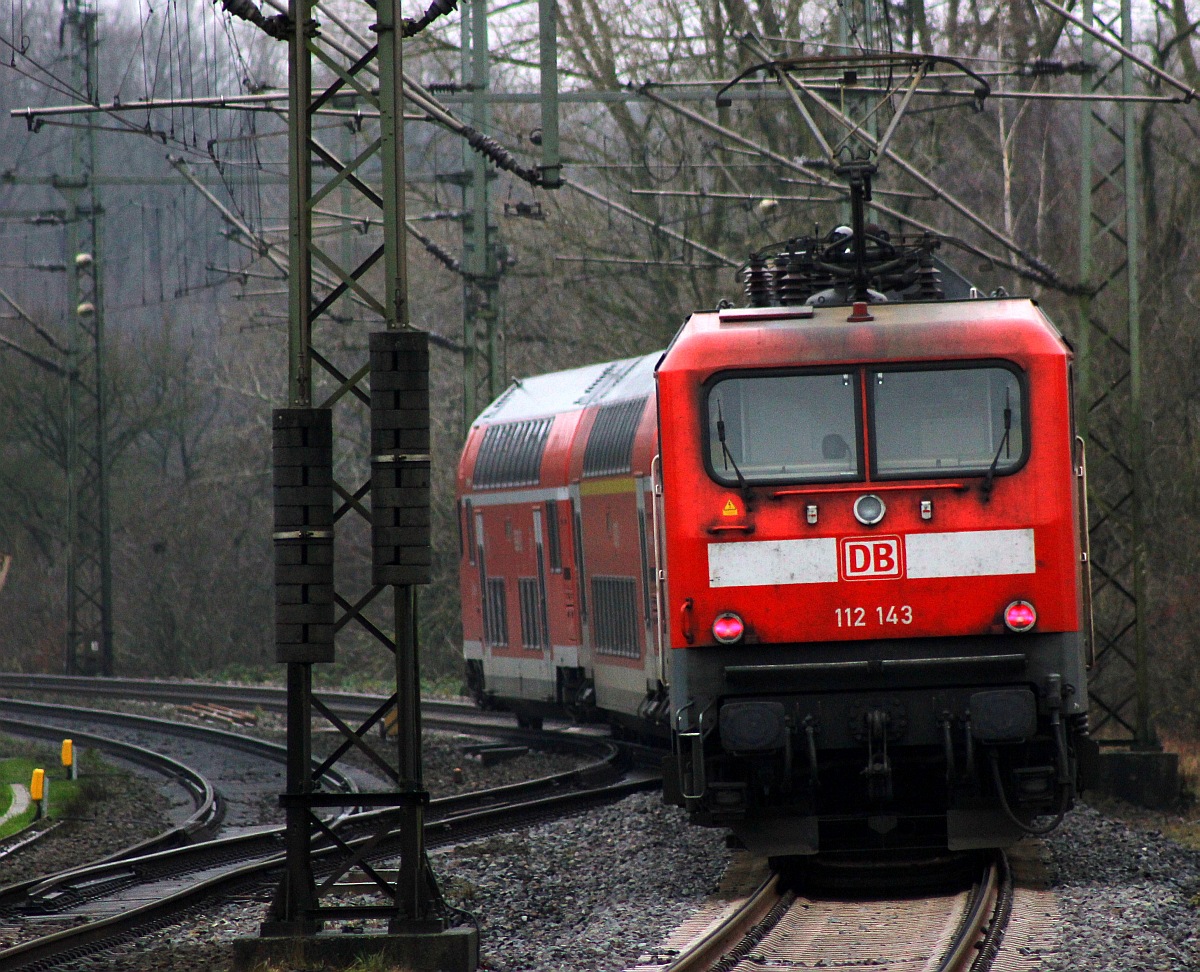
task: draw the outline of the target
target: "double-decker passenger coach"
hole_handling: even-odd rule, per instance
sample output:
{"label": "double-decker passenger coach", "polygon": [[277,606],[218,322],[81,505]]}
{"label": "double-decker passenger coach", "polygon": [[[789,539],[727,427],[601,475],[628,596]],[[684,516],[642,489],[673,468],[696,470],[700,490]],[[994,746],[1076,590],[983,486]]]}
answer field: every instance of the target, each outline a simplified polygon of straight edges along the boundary
{"label": "double-decker passenger coach", "polygon": [[653,369],[659,353],[517,381],[474,421],[460,462],[458,511],[463,542],[460,577],[468,687],[481,703],[513,709],[522,725],[540,725],[545,714],[568,712],[579,719],[606,718],[641,725],[653,707],[665,727],[666,700],[655,623],[651,472],[657,449]]}

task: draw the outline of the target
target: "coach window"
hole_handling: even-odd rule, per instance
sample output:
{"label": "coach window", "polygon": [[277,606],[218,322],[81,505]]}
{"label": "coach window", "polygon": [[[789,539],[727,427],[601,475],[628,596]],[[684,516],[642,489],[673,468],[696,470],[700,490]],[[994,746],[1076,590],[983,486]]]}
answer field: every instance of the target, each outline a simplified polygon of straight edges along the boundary
{"label": "coach window", "polygon": [[547,500],[545,506],[545,518],[547,545],[550,569],[554,572],[562,572],[561,546],[560,542],[557,501],[553,500]]}
{"label": "coach window", "polygon": [[986,473],[990,468],[998,475],[1014,471],[1023,463],[1026,449],[1025,408],[1022,383],[1017,372],[1007,366],[988,366],[868,372],[872,421],[872,473],[882,478],[949,476]]}
{"label": "coach window", "polygon": [[858,433],[858,382],[856,374],[839,372],[822,374],[738,375],[718,379],[709,387],[707,405],[708,466],[713,477],[722,484],[736,486],[740,478],[749,483],[774,483],[852,481],[862,479],[861,437]]}

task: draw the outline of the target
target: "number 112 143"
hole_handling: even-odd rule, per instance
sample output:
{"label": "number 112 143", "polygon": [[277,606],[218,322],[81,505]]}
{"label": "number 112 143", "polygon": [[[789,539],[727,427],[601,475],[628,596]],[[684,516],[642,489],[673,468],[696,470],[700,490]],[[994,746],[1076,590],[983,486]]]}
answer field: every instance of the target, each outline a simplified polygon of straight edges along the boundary
{"label": "number 112 143", "polygon": [[885,625],[910,625],[913,621],[913,611],[910,605],[891,605],[870,607],[848,607],[835,609],[838,627],[865,627],[870,624]]}

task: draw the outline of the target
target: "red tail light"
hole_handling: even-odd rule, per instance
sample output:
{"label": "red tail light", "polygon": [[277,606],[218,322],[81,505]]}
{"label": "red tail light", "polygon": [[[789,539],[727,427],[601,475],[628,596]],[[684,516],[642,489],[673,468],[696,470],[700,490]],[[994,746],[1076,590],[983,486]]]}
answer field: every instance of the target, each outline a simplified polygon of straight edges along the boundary
{"label": "red tail light", "polygon": [[1014,601],[1006,607],[1004,613],[1004,620],[1007,627],[1014,632],[1025,632],[1033,628],[1037,619],[1037,614],[1033,605],[1026,601]]}
{"label": "red tail light", "polygon": [[745,629],[743,621],[736,613],[725,613],[718,616],[714,621],[712,630],[714,638],[722,644],[731,644],[737,642],[743,637]]}

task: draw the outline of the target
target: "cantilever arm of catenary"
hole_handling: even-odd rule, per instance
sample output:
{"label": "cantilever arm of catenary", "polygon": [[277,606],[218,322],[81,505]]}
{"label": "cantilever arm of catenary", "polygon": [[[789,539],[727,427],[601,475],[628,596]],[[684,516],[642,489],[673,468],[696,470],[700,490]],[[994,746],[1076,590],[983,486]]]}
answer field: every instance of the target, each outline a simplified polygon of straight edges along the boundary
{"label": "cantilever arm of catenary", "polygon": [[[168,156],[168,160],[193,187],[197,189],[218,211],[224,220],[233,227],[251,250],[266,258],[286,277],[289,271],[289,261],[278,252],[279,248],[251,230],[239,217],[220,202],[194,175],[185,161],[180,157]],[[406,221],[406,228],[409,234],[419,241],[450,269],[462,273],[455,260]],[[335,285],[332,278],[314,272],[320,283],[332,290]],[[382,226],[381,220],[367,219],[355,219],[355,222]],[[453,350],[459,347],[434,334],[435,341],[440,341]],[[349,297],[362,307],[366,305],[357,294],[350,292]]]}
{"label": "cantilever arm of catenary", "polygon": [[[280,252],[280,247],[270,242],[252,230],[249,226],[227,207],[197,179],[184,159],[177,156],[167,155],[168,161],[218,212],[228,225],[232,227],[254,252],[266,259],[286,277],[289,272],[289,262],[286,256]],[[338,285],[332,277],[320,272],[314,267],[313,276],[321,285],[331,290]],[[357,294],[351,293],[351,300],[362,306],[366,306]]]}
{"label": "cantilever arm of catenary", "polygon": [[[525,181],[535,185],[539,184],[540,174],[537,169],[519,165],[512,154],[497,141],[457,118],[425,88],[405,71],[403,77],[404,96],[414,105],[426,112],[430,119],[467,140],[472,149],[486,156],[497,166],[513,173]],[[375,46],[374,41],[358,32],[342,17],[327,5],[318,2],[313,5],[326,18],[362,49],[356,52],[336,39],[322,34],[322,43],[353,61],[357,61],[363,52],[368,51]],[[264,0],[268,5],[283,13],[287,13],[287,5],[281,0]],[[378,69],[369,63],[362,68],[370,76],[378,78]]]}
{"label": "cantilever arm of catenary", "polygon": [[[782,166],[816,180],[822,186],[844,192],[844,186],[828,178],[801,162],[778,153],[720,125],[697,112],[655,94],[651,89],[651,82],[638,89],[641,95],[750,150]],[[1029,265],[1035,269],[1028,269],[964,241],[958,241],[959,246],[999,267],[1003,267],[1042,285],[1051,286],[1068,293],[1082,292],[1078,286],[1064,281],[1055,273],[1038,262]],[[895,217],[917,229],[944,237],[948,235],[935,227],[874,199],[872,206],[879,211]],[[936,195],[945,199],[945,194],[938,190]]]}
{"label": "cantilever arm of catenary", "polygon": [[607,197],[596,191],[564,178],[563,185],[626,216],[651,228],[656,232],[696,249],[732,267],[738,267],[742,261],[736,260],[661,224]]}
{"label": "cantilever arm of catenary", "polygon": [[68,348],[60,343],[54,336],[43,327],[28,313],[4,290],[0,288],[0,296],[16,313],[18,317],[34,330],[37,335],[59,353],[65,355],[70,353]]}
{"label": "cantilever arm of catenary", "polygon": [[1051,0],[1036,0],[1041,4],[1077,26],[1110,48],[1178,90],[1185,95],[1185,101],[1191,101],[1200,95],[1196,90],[1140,56],[1100,30]]}

